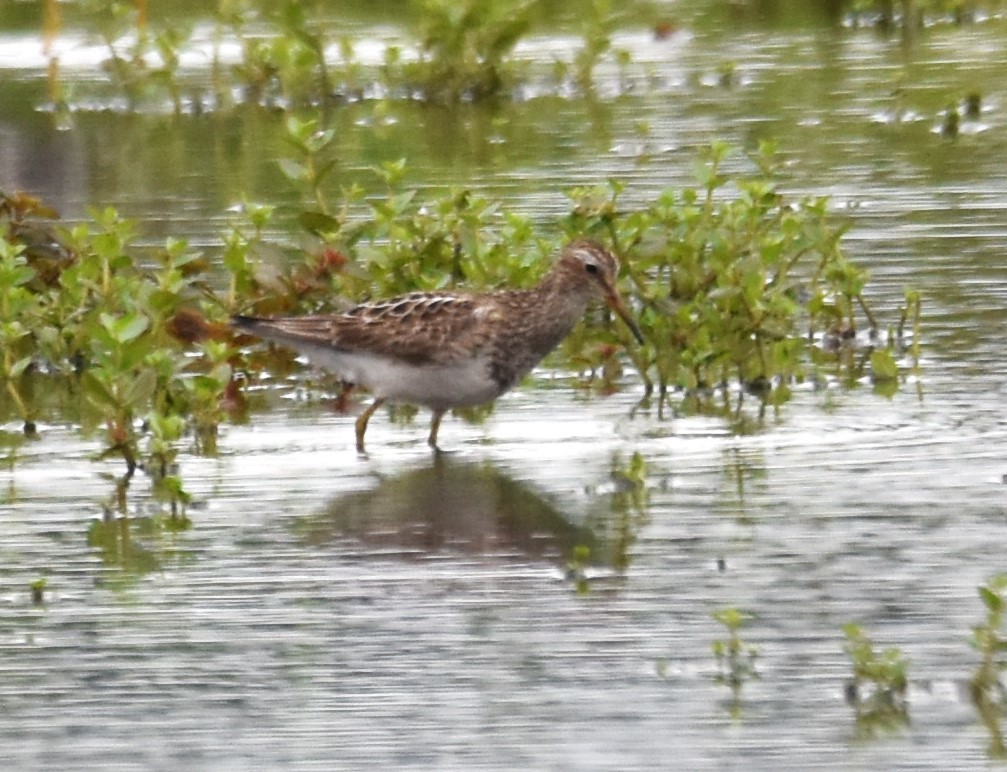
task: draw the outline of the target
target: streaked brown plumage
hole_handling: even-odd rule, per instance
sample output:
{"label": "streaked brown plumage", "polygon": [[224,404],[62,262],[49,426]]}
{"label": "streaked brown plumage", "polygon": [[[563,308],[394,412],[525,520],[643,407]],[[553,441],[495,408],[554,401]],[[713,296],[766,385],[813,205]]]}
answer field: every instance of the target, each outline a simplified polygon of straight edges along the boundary
{"label": "streaked brown plumage", "polygon": [[412,293],[391,299],[361,304],[342,314],[274,318],[232,317],[234,328],[295,349],[317,365],[334,372],[345,381],[370,388],[376,399],[356,421],[357,449],[363,453],[365,428],[370,417],[385,400],[427,406],[434,412],[428,444],[435,449],[440,421],[447,409],[488,403],[510,389],[567,336],[583,315],[592,298],[603,299],[627,324],[639,342],[643,342],[639,329],[626,310],[616,288],[618,260],[593,240],[577,240],[567,245],[548,274],[537,287],[527,290],[507,290],[468,294],[452,292]]}

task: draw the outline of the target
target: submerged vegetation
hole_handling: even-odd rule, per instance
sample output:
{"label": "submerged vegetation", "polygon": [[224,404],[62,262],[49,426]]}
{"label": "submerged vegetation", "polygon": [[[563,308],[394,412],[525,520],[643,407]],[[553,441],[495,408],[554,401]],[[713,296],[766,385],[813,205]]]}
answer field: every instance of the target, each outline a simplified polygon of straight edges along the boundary
{"label": "submerged vegetation", "polygon": [[717,665],[716,682],[730,688],[731,696],[729,711],[732,718],[737,719],[742,716],[741,691],[745,684],[760,677],[755,665],[759,655],[759,648],[745,641],[741,636],[741,628],[751,621],[751,614],[733,607],[718,610],[713,613],[713,618],[724,627],[728,634],[728,638],[715,640],[711,645]]}
{"label": "submerged vegetation", "polygon": [[[145,2],[133,4],[119,0],[89,0],[87,22],[97,32],[107,52],[103,65],[109,84],[131,110],[169,105],[177,113],[227,108],[240,101],[283,109],[330,105],[370,97],[386,97],[446,104],[512,97],[529,82],[526,63],[514,55],[514,47],[532,31],[543,10],[542,0],[414,0],[406,17],[415,20],[402,39],[387,42],[380,65],[361,63],[357,54],[358,41],[348,34],[334,35],[326,31],[334,25],[322,10],[310,14],[303,3],[218,3],[209,14],[214,33],[208,41],[192,26],[177,25],[166,19],[152,20]],[[628,55],[611,44],[617,18],[609,0],[594,0],[584,5],[580,21],[582,45],[572,60],[558,61],[550,74],[559,90],[592,91],[594,67],[606,60],[625,63]],[[59,112],[73,107],[60,74],[59,57],[53,52],[63,24],[59,5],[48,0],[45,23],[46,47],[52,56],[49,72],[50,98]],[[180,67],[185,52],[207,55],[213,63],[210,84],[188,80]],[[236,57],[224,49],[224,40],[241,41]]]}
{"label": "submerged vegetation", "polygon": [[1003,682],[1003,673],[1007,668],[1007,635],[1004,630],[1004,616],[1007,609],[1007,574],[997,574],[977,589],[986,611],[986,617],[983,623],[973,628],[972,645],[980,656],[980,663],[970,682],[972,700],[990,736],[989,755],[997,759],[1007,759],[1007,746],[1004,741],[1001,723],[1007,715],[1007,690]]}
{"label": "submerged vegetation", "polygon": [[[580,40],[572,54],[554,59],[546,74],[531,75],[530,61],[514,50],[538,31],[549,8],[540,0],[414,0],[403,7],[401,32],[383,43],[380,62],[359,58],[360,44],[331,11],[290,0],[275,2],[218,2],[209,9],[202,24],[175,22],[165,10],[141,0],[89,0],[80,4],[82,22],[98,36],[106,52],[102,67],[112,94],[105,97],[118,109],[200,113],[246,103],[287,110],[378,98],[407,99],[439,104],[520,98],[529,93],[594,94],[596,67],[613,64],[623,74],[633,58],[629,50],[615,43],[616,32],[628,26],[645,26],[655,40],[664,40],[681,26],[662,6],[641,0],[627,7],[608,0],[592,0],[578,5],[573,28]],[[942,23],[962,24],[984,19],[1003,9],[1001,0],[849,0],[829,5],[829,12],[848,25],[901,30],[907,37],[926,26]],[[51,107],[63,117],[94,99],[76,99],[74,86],[63,81],[58,50],[64,15],[73,15],[78,8],[45,0],[44,29]],[[211,80],[191,78],[182,66],[186,54],[210,61]],[[733,65],[724,63],[720,84],[731,85]],[[623,90],[631,89],[632,79],[618,78]],[[749,0],[754,13],[764,10],[758,0]],[[240,41],[236,51],[224,41]]]}
{"label": "submerged vegetation", "polygon": [[962,24],[977,20],[1002,9],[1003,5],[1002,0],[851,0],[845,4],[846,9],[855,23],[875,25],[887,29],[898,27],[904,30],[911,30],[942,21],[957,24]]}
{"label": "submerged vegetation", "polygon": [[852,678],[848,681],[846,691],[847,700],[854,709],[858,731],[869,738],[881,730],[890,731],[908,725],[909,720],[907,695],[909,662],[899,649],[894,647],[877,652],[872,641],[859,625],[851,623],[844,626],[843,630],[847,640],[845,651],[849,655],[853,669]]}

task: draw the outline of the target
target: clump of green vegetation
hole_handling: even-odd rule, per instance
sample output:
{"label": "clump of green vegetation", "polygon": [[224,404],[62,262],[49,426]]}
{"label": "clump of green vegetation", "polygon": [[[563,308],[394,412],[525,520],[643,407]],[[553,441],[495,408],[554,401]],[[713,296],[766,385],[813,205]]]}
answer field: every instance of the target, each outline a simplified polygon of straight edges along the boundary
{"label": "clump of green vegetation", "polygon": [[728,686],[733,694],[730,710],[732,718],[739,718],[741,713],[740,692],[746,683],[759,677],[756,665],[759,652],[757,646],[748,643],[741,638],[740,629],[752,619],[751,614],[732,607],[718,610],[713,613],[713,618],[727,629],[728,636],[727,640],[716,639],[712,644],[713,653],[717,663],[718,671],[715,677],[717,683]]}
{"label": "clump of green vegetation", "polygon": [[[302,3],[287,2],[271,13],[258,13],[250,6],[221,5],[217,13],[218,28],[229,32],[233,38],[242,41],[242,59],[233,69],[232,74],[237,85],[243,90],[246,100],[258,104],[285,109],[327,104],[335,95],[331,68],[325,57],[326,39],[320,24],[308,16]],[[228,83],[219,66],[215,68],[215,90],[222,102]],[[271,34],[261,35],[261,28],[268,29]]]}
{"label": "clump of green vegetation", "polygon": [[[621,388],[628,360],[662,405],[714,414],[738,415],[748,394],[763,408],[785,402],[795,381],[857,383],[866,373],[887,389],[898,388],[901,371],[896,355],[918,356],[919,297],[909,292],[897,328],[884,338],[863,294],[867,275],[842,255],[842,227],[834,223],[823,199],[790,201],[776,188],[769,149],[754,157],[755,175],[730,177],[721,170],[729,149],[717,144],[697,166],[699,187],[666,191],[640,209],[620,207],[621,185],[572,192],[572,209],[545,238],[523,217],[464,189],[425,199],[405,185],[405,162],[387,163],[375,171],[386,184],[386,194],[366,200],[355,186],[333,198],[324,182],[332,164],[332,134],[313,120],[287,120],[291,154],[280,165],[304,198],[298,221],[310,241],[307,249],[281,250],[265,241],[275,208],[246,201],[222,237],[219,267],[175,238],[154,249],[134,247],[136,226],[111,209],[92,212],[90,220],[65,229],[43,203],[19,194],[0,196],[0,381],[29,434],[44,410],[27,386],[41,378],[64,384],[76,423],[104,439],[100,457],[120,457],[126,465],[124,483],[142,468],[171,517],[182,517],[189,500],[180,471],[180,452],[214,453],[219,423],[244,410],[241,384],[265,371],[283,375],[298,366],[289,351],[240,348],[225,323],[229,313],[292,314],[343,310],[351,301],[445,287],[530,286],[543,274],[561,242],[589,235],[611,244],[623,259],[628,292],[647,345],[640,346],[602,313],[588,318],[548,361],[579,372],[581,384],[605,393]],[[638,511],[644,487],[626,485],[624,511]],[[641,459],[634,459],[622,478],[639,483],[644,473]],[[478,420],[489,407],[469,414]]]}
{"label": "clump of green vegetation", "polygon": [[30,335],[30,328],[24,324],[24,313],[32,304],[32,296],[26,285],[35,278],[35,273],[27,264],[23,246],[0,240],[0,345],[3,353],[0,359],[0,376],[3,380],[5,390],[15,406],[23,421],[26,434],[35,433],[33,412],[22,395],[19,386],[21,376],[32,362],[27,339]]}
{"label": "clump of green vegetation", "polygon": [[870,736],[880,729],[892,730],[907,725],[909,721],[907,695],[909,661],[898,648],[889,648],[877,653],[872,641],[858,624],[850,623],[843,626],[843,630],[847,640],[844,649],[851,659],[854,672],[846,687],[847,700],[854,707],[858,730]]}
{"label": "clump of green vegetation", "polygon": [[981,662],[972,680],[973,697],[977,699],[991,696],[1002,702],[1007,694],[1000,676],[1007,667],[1007,641],[1002,632],[1004,613],[1007,603],[1004,596],[1007,589],[1007,574],[1000,574],[993,577],[977,590],[988,614],[984,623],[973,628],[972,645],[981,655]]}
{"label": "clump of green vegetation", "polygon": [[[354,58],[354,40],[333,27],[331,17],[295,0],[276,2],[219,2],[201,22],[214,27],[209,85],[204,77],[187,76],[179,65],[186,50],[199,48],[191,26],[181,26],[159,16],[157,4],[149,14],[147,1],[85,0],[78,19],[103,41],[108,53],[103,65],[111,95],[103,100],[122,110],[162,110],[169,106],[176,113],[229,109],[239,102],[288,111],[359,99],[366,94],[443,104],[519,97],[529,79],[530,64],[515,54],[515,46],[532,31],[540,15],[541,0],[412,0],[416,24],[411,40],[387,46],[383,65],[367,69]],[[616,29],[640,22],[640,8],[626,9],[610,0],[592,0],[582,5],[581,45],[569,60],[555,62],[554,83],[560,94],[594,95],[596,66],[609,59],[619,67],[623,90],[632,54],[613,45]],[[908,38],[922,28],[939,22],[966,23],[1003,8],[1002,0],[850,0],[833,8],[854,25],[899,30]],[[49,93],[57,120],[66,121],[74,104],[60,80],[58,56],[50,57]],[[59,4],[47,1],[43,27],[47,51],[60,32]],[[222,64],[221,47],[225,38],[241,42],[240,60],[232,67]],[[718,72],[718,83],[729,87],[734,79],[733,65],[725,64]],[[668,22],[655,22],[655,34],[667,35]]]}
{"label": "clump of green vegetation", "polygon": [[45,593],[48,583],[48,581],[43,577],[31,581],[29,588],[33,605],[40,606],[45,603]]}
{"label": "clump of green vegetation", "polygon": [[[387,46],[383,65],[367,69],[354,56],[354,39],[345,35],[335,40],[330,20],[295,1],[276,3],[218,3],[206,21],[214,26],[210,81],[182,73],[179,62],[187,47],[197,47],[192,27],[180,27],[147,12],[147,2],[132,3],[121,0],[86,0],[80,22],[94,29],[108,50],[103,66],[116,110],[162,110],[169,104],[175,113],[230,109],[236,101],[286,111],[325,106],[370,94],[442,104],[513,98],[528,81],[529,63],[514,54],[515,46],[531,32],[542,1],[536,0],[413,0],[416,22],[413,41]],[[631,54],[612,48],[612,34],[624,18],[613,12],[610,0],[592,0],[585,10],[582,47],[569,62],[556,63],[562,75],[557,84],[563,91],[571,81],[582,94],[593,93],[593,72],[598,63],[610,55],[625,72]],[[60,81],[58,58],[51,61],[49,91],[56,114],[64,120],[69,112],[66,90]],[[240,60],[232,67],[222,64],[221,47],[225,38],[241,42]],[[44,21],[45,39],[51,43],[60,35],[60,17],[56,11]],[[331,55],[334,42],[339,55]]]}
{"label": "clump of green vegetation", "polygon": [[[74,407],[69,411],[86,433],[100,433],[105,439],[99,457],[119,456],[125,463],[124,483],[140,468],[151,478],[155,496],[167,504],[172,517],[179,517],[189,499],[178,474],[176,459],[182,441],[190,429],[206,448],[220,415],[215,408],[232,377],[226,351],[209,341],[207,331],[189,337],[184,321],[205,290],[198,278],[207,266],[179,240],[169,239],[162,248],[144,253],[131,247],[135,226],[110,209],[92,212],[93,221],[65,229],[50,221],[54,213],[27,196],[0,196],[0,335],[4,340],[3,382],[28,432],[33,431],[42,406],[27,396],[30,384],[40,378],[61,383]],[[186,348],[195,342],[204,355],[187,355]]]}
{"label": "clump of green vegetation", "polygon": [[876,26],[886,30],[901,29],[904,35],[909,35],[927,25],[943,21],[948,23],[963,24],[974,21],[982,14],[990,14],[1003,6],[1001,0],[851,0],[847,4],[855,24]]}
{"label": "clump of green vegetation", "polygon": [[997,574],[977,589],[986,610],[986,618],[983,623],[973,628],[972,644],[980,656],[980,663],[970,682],[972,700],[990,734],[989,752],[992,758],[1007,759],[1007,753],[1000,724],[1007,710],[1007,693],[1001,676],[1007,667],[1007,638],[1003,634],[1004,613],[1007,608],[1007,574]]}
{"label": "clump of green vegetation", "polygon": [[403,67],[404,82],[412,86],[429,101],[477,100],[504,94],[514,85],[516,66],[508,58],[517,42],[528,32],[538,0],[414,0],[420,14],[420,61]]}
{"label": "clump of green vegetation", "polygon": [[182,84],[178,74],[182,49],[191,39],[191,29],[162,25],[152,29],[146,2],[124,2],[120,0],[86,0],[82,5],[82,9],[107,49],[108,55],[102,66],[117,95],[126,98],[129,110],[136,110],[164,99],[168,99],[176,115],[183,110]]}
{"label": "clump of green vegetation", "polygon": [[573,548],[571,555],[566,564],[566,576],[573,584],[577,595],[586,595],[589,591],[589,579],[587,573],[587,569],[590,563],[591,551],[589,545],[578,545]]}
{"label": "clump of green vegetation", "polygon": [[[626,350],[650,391],[656,387],[662,403],[671,389],[684,390],[701,410],[712,410],[718,397],[726,408],[740,408],[745,392],[756,395],[763,403],[786,401],[793,381],[824,380],[827,367],[849,384],[878,368],[875,377],[890,382],[899,376],[892,354],[869,358],[870,351],[898,352],[904,342],[893,333],[881,340],[877,322],[863,294],[868,275],[845,257],[840,242],[844,229],[829,216],[825,198],[790,200],[776,187],[772,146],[764,145],[753,159],[758,172],[751,176],[727,176],[721,168],[732,149],[720,143],[715,143],[697,167],[698,188],[665,191],[649,207],[634,211],[621,211],[618,200],[623,185],[613,181],[608,188],[573,191],[574,210],[564,225],[569,234],[592,232],[606,235],[623,256],[641,311],[639,320],[649,346]],[[585,340],[573,335],[566,346],[585,350]],[[862,319],[869,332],[867,339],[857,338]],[[741,387],[734,396],[725,386],[734,383]],[[619,330],[613,330],[620,344],[628,342]]]}
{"label": "clump of green vegetation", "polygon": [[[697,166],[698,187],[666,191],[643,209],[625,210],[618,203],[622,185],[571,191],[572,211],[560,224],[568,239],[590,234],[613,245],[622,256],[648,346],[633,346],[626,332],[598,318],[582,326],[562,344],[565,360],[583,373],[586,382],[603,392],[615,390],[623,376],[622,353],[627,355],[650,392],[657,390],[659,410],[677,394],[684,409],[710,413],[739,414],[747,393],[762,407],[785,403],[795,382],[836,380],[851,386],[868,376],[881,394],[896,391],[902,374],[899,359],[905,354],[918,359],[919,293],[908,293],[900,321],[884,334],[864,295],[868,275],[845,257],[840,244],[844,226],[833,221],[824,198],[790,200],[776,187],[773,148],[764,145],[753,158],[756,174],[728,176],[721,170],[732,149],[716,143]],[[307,208],[299,223],[321,243],[309,269],[294,276],[284,309],[316,310],[333,296],[390,295],[417,289],[437,289],[454,283],[530,285],[541,273],[557,243],[536,239],[528,221],[466,191],[455,191],[435,201],[419,201],[415,191],[403,188],[404,162],[385,164],[379,171],[388,188],[387,197],[363,203],[358,190],[345,191],[342,202],[330,202],[318,179],[329,168],[330,136],[312,123],[291,120],[287,125],[296,157],[283,163],[289,178],[302,190]]]}
{"label": "clump of green vegetation", "polygon": [[611,0],[590,0],[584,7],[582,26],[583,46],[575,53],[571,66],[573,83],[582,94],[589,95],[594,94],[594,70],[607,56],[612,55],[624,70],[629,61],[630,56],[628,51],[613,49],[613,36],[622,21],[621,16],[613,10]]}

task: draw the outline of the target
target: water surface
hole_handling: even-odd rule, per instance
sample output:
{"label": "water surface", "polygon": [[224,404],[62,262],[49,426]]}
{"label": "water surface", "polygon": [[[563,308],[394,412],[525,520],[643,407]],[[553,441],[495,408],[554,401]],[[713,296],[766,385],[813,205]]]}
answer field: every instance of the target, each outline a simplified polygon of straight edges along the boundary
{"label": "water surface", "polygon": [[[590,396],[563,379],[507,395],[481,426],[446,418],[440,438],[450,452],[436,460],[425,447],[426,416],[401,426],[380,412],[370,424],[368,459],[353,451],[352,416],[335,415],[319,402],[278,399],[246,425],[224,427],[218,458],[182,456],[194,527],[182,533],[144,532],[144,480],[134,480],[128,504],[137,517],[127,534],[95,530],[113,496],[117,463],[93,461],[98,444],[55,422],[26,444],[7,422],[0,516],[0,758],[10,768],[437,768],[632,769],[987,768],[991,738],[963,689],[979,661],[967,639],[984,615],[975,587],[1005,568],[1007,431],[1003,417],[1004,246],[1007,241],[1003,27],[934,28],[908,50],[871,32],[808,22],[784,30],[745,23],[725,34],[699,18],[687,32],[658,43],[642,28],[622,33],[640,52],[632,90],[603,75],[594,101],[541,92],[488,109],[465,105],[456,114],[415,104],[350,103],[331,116],[343,137],[338,179],[380,189],[368,166],[407,156],[411,183],[433,191],[460,184],[503,199],[544,226],[567,205],[563,190],[617,176],[628,181],[626,202],[643,202],[666,186],[688,185],[697,149],[719,137],[747,147],[761,138],[778,141],[788,191],[832,195],[832,208],[849,219],[848,255],[871,269],[870,299],[890,319],[908,285],[923,291],[925,315],[922,374],[890,399],[861,388],[806,390],[742,434],[719,419],[678,416],[636,406],[643,394],[631,372],[615,397]],[[298,203],[274,164],[282,150],[282,118],[250,107],[196,117],[81,109],[68,131],[53,128],[38,70],[4,64],[0,187],[41,193],[74,219],[90,204],[112,204],[138,220],[151,243],[175,234],[213,251],[229,208],[242,194],[281,205],[275,238],[293,243],[283,219]],[[840,627],[861,623],[880,647],[897,646],[912,659],[909,724],[871,738],[858,728],[843,689],[851,670]],[[753,614],[741,635],[759,649],[758,673],[736,696],[718,682],[710,643],[727,635],[710,614],[727,606]],[[985,109],[954,141],[939,134],[941,109],[978,87]],[[634,501],[617,475],[637,452],[647,464],[645,506]],[[587,594],[578,594],[567,572],[571,547],[591,546]],[[27,585],[47,577],[46,604],[33,607]],[[718,66],[734,62],[732,86],[717,83]]]}

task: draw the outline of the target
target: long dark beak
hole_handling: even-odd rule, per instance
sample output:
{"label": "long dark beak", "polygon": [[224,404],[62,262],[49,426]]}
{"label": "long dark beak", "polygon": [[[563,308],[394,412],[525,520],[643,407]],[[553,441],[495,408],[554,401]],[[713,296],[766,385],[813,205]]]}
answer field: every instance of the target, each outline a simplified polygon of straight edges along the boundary
{"label": "long dark beak", "polygon": [[617,291],[613,288],[606,298],[607,305],[622,319],[630,330],[637,341],[641,345],[645,344],[644,338],[637,324],[625,307]]}

